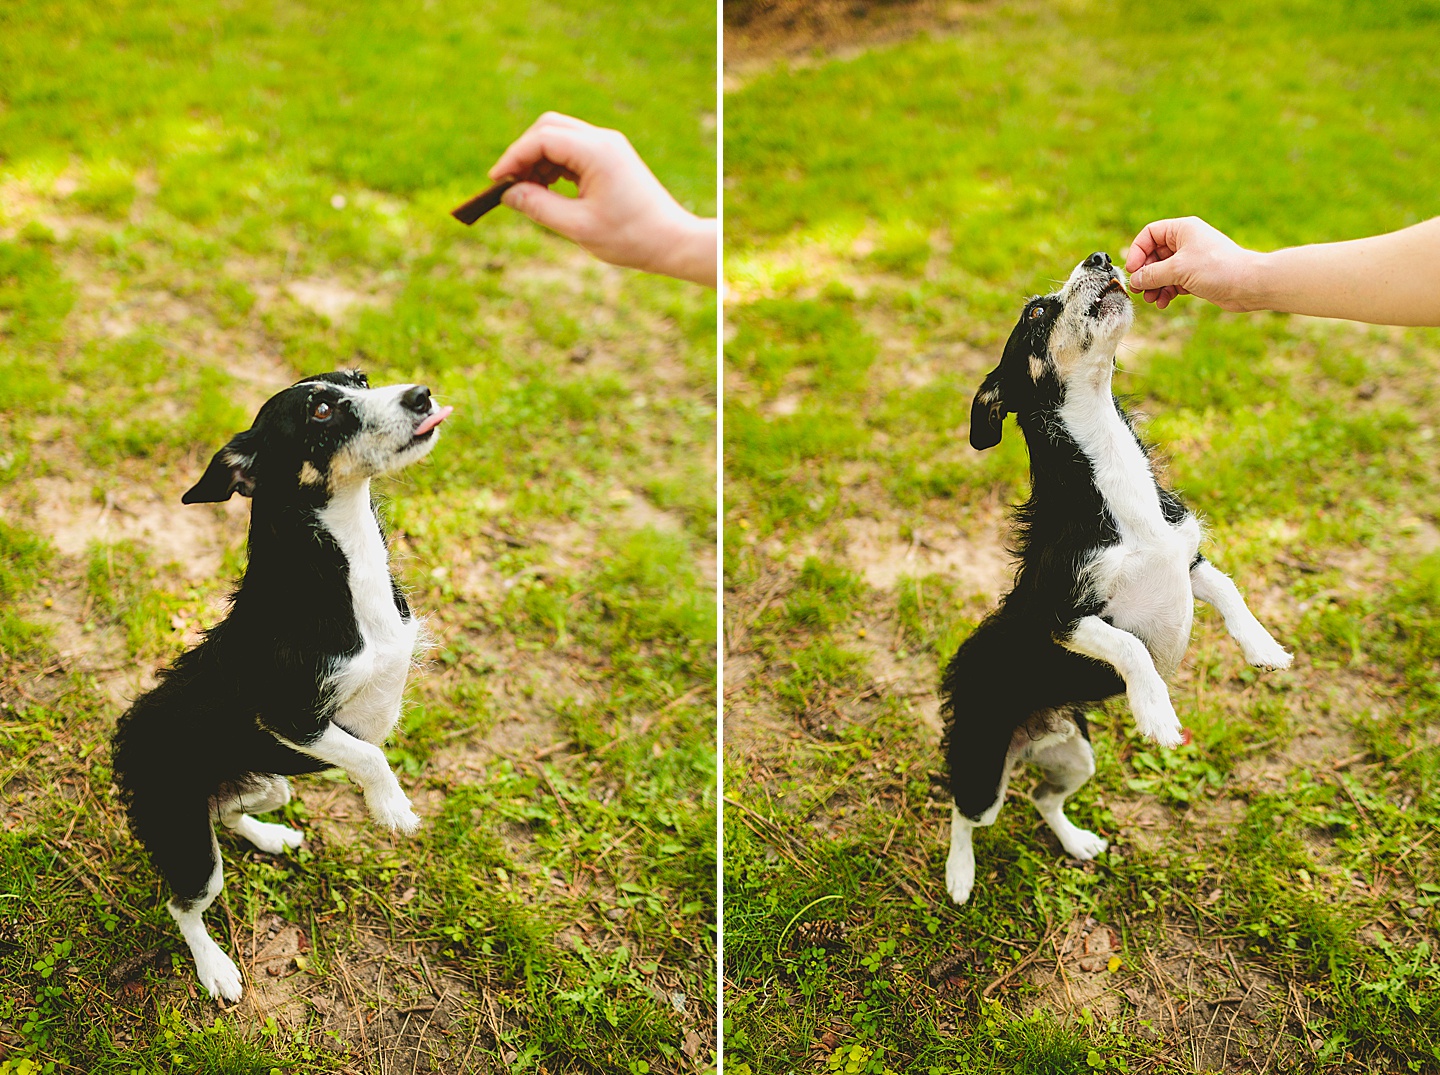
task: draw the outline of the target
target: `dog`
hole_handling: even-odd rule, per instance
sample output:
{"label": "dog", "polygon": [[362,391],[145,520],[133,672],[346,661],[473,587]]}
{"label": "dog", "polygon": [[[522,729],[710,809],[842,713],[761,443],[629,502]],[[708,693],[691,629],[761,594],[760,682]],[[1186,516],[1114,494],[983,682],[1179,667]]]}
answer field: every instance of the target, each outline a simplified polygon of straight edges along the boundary
{"label": "dog", "polygon": [[954,805],[945,886],[956,904],[965,904],[974,886],[973,828],[994,824],[1013,771],[1021,762],[1034,762],[1043,774],[1032,800],[1068,855],[1088,861],[1106,849],[1106,840],[1071,823],[1063,804],[1095,771],[1084,708],[1124,692],[1140,732],[1165,747],[1180,745],[1183,735],[1163,677],[1175,671],[1188,647],[1196,598],[1216,608],[1250,664],[1285,669],[1292,659],[1253,616],[1232,581],[1200,555],[1201,524],[1176,495],[1155,480],[1150,453],[1110,389],[1117,348],[1135,316],[1122,275],[1105,253],[1093,253],[1075,268],[1061,291],[1028,300],[996,366],[984,379],[973,400],[969,441],[979,451],[1000,443],[1005,415],[1014,413],[1030,454],[1031,496],[1017,511],[1017,568],[1013,588],[957,650],[944,675],[941,690],[946,762]]}
{"label": "dog", "polygon": [[370,480],[420,460],[434,448],[437,428],[454,409],[437,405],[427,388],[413,384],[371,389],[363,372],[344,371],[308,377],[266,401],[251,426],[218,450],[200,480],[181,497],[184,504],[224,502],[237,492],[252,499],[247,565],[226,617],[160,676],[160,681],[120,718],[112,744],[113,772],[132,831],[173,893],[167,905],[192,953],[200,982],[212,997],[235,1002],[243,992],[239,969],[207,932],[201,917],[222,889],[223,875],[215,820],[270,854],[300,846],[301,831],[254,817],[280,808],[291,798],[288,776],[339,767],[363,790],[370,815],[383,827],[412,834],[420,823],[380,748],[399,719],[402,693],[422,629],[389,570],[387,548],[371,499]]}

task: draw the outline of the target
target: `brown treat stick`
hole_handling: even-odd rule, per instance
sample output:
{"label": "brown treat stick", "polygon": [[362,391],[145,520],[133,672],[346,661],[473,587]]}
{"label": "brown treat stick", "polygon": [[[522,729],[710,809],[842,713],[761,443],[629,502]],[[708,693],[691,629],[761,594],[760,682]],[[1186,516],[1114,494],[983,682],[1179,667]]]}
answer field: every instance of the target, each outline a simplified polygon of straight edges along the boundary
{"label": "brown treat stick", "polygon": [[452,216],[467,226],[472,225],[481,217],[498,206],[504,193],[519,181],[514,179],[507,179],[495,184],[451,211]]}
{"label": "brown treat stick", "polygon": [[576,179],[566,168],[542,158],[532,166],[527,174],[507,177],[451,211],[451,215],[468,226],[500,204],[503,194],[519,182],[526,181],[537,182],[547,187],[560,178]]}

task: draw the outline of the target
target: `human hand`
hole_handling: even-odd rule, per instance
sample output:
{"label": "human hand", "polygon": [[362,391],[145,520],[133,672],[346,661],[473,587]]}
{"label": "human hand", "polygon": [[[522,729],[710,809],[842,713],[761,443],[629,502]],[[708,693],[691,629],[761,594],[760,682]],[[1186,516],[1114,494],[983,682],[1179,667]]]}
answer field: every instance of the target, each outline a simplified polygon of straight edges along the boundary
{"label": "human hand", "polygon": [[[503,203],[582,246],[592,254],[609,263],[677,277],[714,287],[716,282],[717,227],[714,220],[702,220],[679,205],[648,168],[622,132],[598,127],[566,115],[547,111],[505,151],[488,172],[493,181],[509,177],[519,181],[503,195]],[[578,198],[569,198],[547,189],[562,176],[578,184]]]}
{"label": "human hand", "polygon": [[1145,300],[1164,310],[1177,295],[1194,294],[1226,310],[1239,311],[1257,309],[1257,272],[1259,255],[1241,247],[1218,230],[1195,216],[1151,222],[1138,234],[1127,252],[1125,266],[1131,291],[1144,293]]}

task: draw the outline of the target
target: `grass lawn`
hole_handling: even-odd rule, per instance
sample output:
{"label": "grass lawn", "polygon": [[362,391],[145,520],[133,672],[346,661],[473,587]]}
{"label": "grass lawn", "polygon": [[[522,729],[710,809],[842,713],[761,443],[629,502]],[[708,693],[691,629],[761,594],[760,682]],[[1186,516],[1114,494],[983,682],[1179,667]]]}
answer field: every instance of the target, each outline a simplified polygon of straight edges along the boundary
{"label": "grass lawn", "polygon": [[[714,1063],[714,994],[714,297],[693,287],[608,268],[503,208],[470,230],[447,217],[505,145],[547,107],[622,127],[682,203],[714,213],[714,11],[695,3],[400,3],[20,2],[0,10],[0,1040],[0,1072],[691,1072]],[[160,883],[126,830],[110,780],[108,738],[128,701],[220,615],[243,558],[248,502],[182,508],[178,497],[266,397],[305,374],[347,366],[365,368],[375,384],[420,381],[457,409],[431,458],[383,487],[397,570],[435,640],[388,754],[426,824],[413,840],[377,830],[343,775],[301,779],[287,816],[309,836],[299,854],[273,858],[221,833],[228,883],[208,921],[246,974],[245,999],[223,1012],[197,989],[190,957],[164,908]]]}
{"label": "grass lawn", "polygon": [[1297,660],[1289,672],[1256,674],[1207,608],[1171,692],[1194,743],[1164,751],[1137,737],[1122,699],[1091,715],[1099,772],[1072,802],[1072,817],[1112,841],[1094,864],[1067,860],[1018,785],[995,827],[977,833],[977,892],[956,909],[942,887],[949,804],[939,771],[936,687],[941,666],[1009,584],[1006,508],[1024,497],[1028,464],[1017,430],[984,455],[967,446],[969,403],[1028,295],[1049,290],[1093,249],[1119,256],[1145,222],[1194,212],[1256,248],[1367,235],[1433,217],[1440,157],[1435,4],[1231,3],[1163,8],[1078,2],[949,5],[945,30],[862,48],[774,57],[727,54],[726,613],[725,1041],[731,1075],[801,1072],[1440,1072],[1440,438],[1440,334],[1264,314],[1226,315],[1193,299],[1139,310],[1115,383],[1146,415],[1171,481],[1208,520],[1208,553]]}

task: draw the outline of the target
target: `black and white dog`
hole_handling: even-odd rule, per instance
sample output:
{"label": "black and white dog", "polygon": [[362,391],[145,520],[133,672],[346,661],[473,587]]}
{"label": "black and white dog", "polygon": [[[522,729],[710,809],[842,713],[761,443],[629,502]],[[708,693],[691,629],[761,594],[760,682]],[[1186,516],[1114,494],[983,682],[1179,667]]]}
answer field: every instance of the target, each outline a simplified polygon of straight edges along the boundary
{"label": "black and white dog", "polygon": [[453,410],[437,406],[426,387],[404,385],[372,389],[361,372],[335,372],[307,378],[266,401],[250,427],[218,451],[200,481],[182,497],[184,503],[225,501],[236,491],[253,499],[247,567],[227,615],[120,718],[113,744],[114,775],[133,831],[174,894],[167,906],[192,951],[200,981],[212,996],[235,1002],[243,989],[238,969],[207,932],[201,917],[222,887],[222,864],[212,822],[218,820],[266,852],[278,853],[301,844],[302,832],[252,816],[277,809],[291,798],[286,776],[339,767],[361,787],[372,817],[385,827],[411,834],[420,823],[380,747],[399,719],[402,693],[421,629],[389,571],[386,545],[371,501],[370,479],[422,459],[436,443],[436,428]]}
{"label": "black and white dog", "polygon": [[1105,253],[1094,253],[1075,268],[1062,290],[1027,302],[996,367],[982,382],[972,405],[970,444],[981,451],[1000,442],[1005,415],[1015,413],[1030,454],[1031,495],[1017,513],[1019,563],[1013,589],[960,647],[947,668],[940,693],[947,726],[945,750],[954,805],[946,884],[955,903],[965,903],[974,885],[973,827],[994,824],[1016,765],[1033,761],[1044,775],[1033,800],[1069,856],[1088,861],[1106,848],[1106,841],[1070,822],[1063,802],[1095,772],[1084,707],[1125,692],[1140,732],[1167,747],[1182,743],[1182,732],[1163,677],[1175,671],[1188,647],[1195,598],[1214,606],[1250,664],[1286,668],[1292,660],[1251,613],[1231,580],[1200,555],[1201,525],[1175,494],[1156,483],[1148,451],[1110,389],[1117,348],[1134,317],[1121,275]]}

